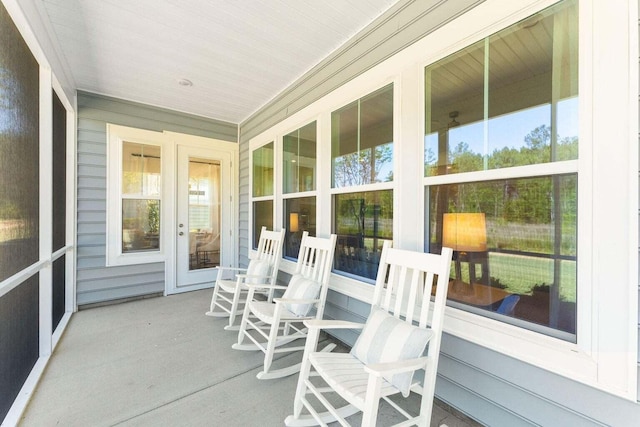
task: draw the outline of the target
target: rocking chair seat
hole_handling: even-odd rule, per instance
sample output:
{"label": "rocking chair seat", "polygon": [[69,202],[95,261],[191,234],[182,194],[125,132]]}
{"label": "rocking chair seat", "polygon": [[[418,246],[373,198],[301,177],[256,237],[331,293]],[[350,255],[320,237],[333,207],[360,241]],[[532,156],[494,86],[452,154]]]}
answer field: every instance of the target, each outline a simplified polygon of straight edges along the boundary
{"label": "rocking chair seat", "polygon": [[[337,353],[315,352],[309,355],[309,359],[316,371],[334,391],[351,404],[360,410],[364,408],[368,382],[369,380],[369,374],[365,369],[365,365],[355,357],[348,353]],[[380,398],[396,394],[401,392],[397,388],[387,381],[383,379]]]}
{"label": "rocking chair seat", "polygon": [[223,291],[228,292],[235,292],[238,284],[236,280],[228,280],[222,279],[217,282],[217,284]]}
{"label": "rocking chair seat", "polygon": [[[275,283],[281,258],[281,252],[284,239],[284,229],[278,232],[268,231],[266,227],[262,227],[256,255],[251,257],[247,268],[224,266],[218,266],[210,308],[205,314],[214,317],[228,317],[229,321],[225,329],[230,330],[237,330],[238,326],[234,325],[234,321],[237,315],[241,313],[242,307],[246,302],[246,296],[249,290],[247,284],[263,284],[268,286]],[[266,294],[267,299],[271,300],[273,296],[273,290],[268,290]],[[234,278],[230,280],[222,275],[228,275],[233,272]]]}
{"label": "rocking chair seat", "polygon": [[[251,280],[261,280],[265,281],[270,278],[267,276],[261,276],[237,275],[237,277],[245,279],[244,282],[238,282],[237,280],[233,280],[221,279],[216,282],[224,292],[233,293],[237,291],[239,285],[242,290],[248,290],[247,282]],[[269,287],[265,285],[265,289]]]}
{"label": "rocking chair seat", "polygon": [[[267,301],[254,301],[249,302],[251,313],[252,311],[253,315],[263,322],[270,324],[274,323],[275,317],[275,312],[276,304],[271,303]],[[291,312],[285,307],[282,307],[282,310],[280,318],[282,320],[301,320],[300,318]]]}

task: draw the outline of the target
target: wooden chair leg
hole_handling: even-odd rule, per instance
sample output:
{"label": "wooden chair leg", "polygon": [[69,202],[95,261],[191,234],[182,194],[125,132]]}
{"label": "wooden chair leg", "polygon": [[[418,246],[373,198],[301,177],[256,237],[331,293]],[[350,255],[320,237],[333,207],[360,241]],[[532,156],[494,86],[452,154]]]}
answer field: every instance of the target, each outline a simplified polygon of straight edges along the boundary
{"label": "wooden chair leg", "polygon": [[278,337],[278,333],[280,325],[279,316],[280,307],[276,307],[276,309],[274,317],[274,321],[271,325],[270,330],[264,361],[264,373],[269,372],[273,359],[277,342]]}
{"label": "wooden chair leg", "polygon": [[237,311],[241,294],[242,294],[242,287],[241,280],[239,279],[237,280],[235,292],[233,296],[233,301],[231,307],[231,311],[229,317],[229,323],[227,329],[232,328],[237,314]]}
{"label": "wooden chair leg", "polygon": [[365,404],[362,417],[362,427],[375,427],[376,423],[379,405],[382,381],[382,377],[370,374],[368,383]]}
{"label": "wooden chair leg", "polygon": [[303,404],[302,400],[306,393],[306,386],[305,381],[309,378],[311,367],[311,363],[309,359],[309,355],[316,350],[320,332],[320,329],[312,328],[309,332],[306,340],[304,353],[303,354],[301,369],[299,374],[294,401],[294,418],[299,418],[303,408]]}
{"label": "wooden chair leg", "polygon": [[238,335],[238,340],[237,345],[242,345],[246,331],[247,323],[250,313],[250,309],[249,302],[253,295],[253,288],[248,293],[247,300],[244,307],[243,314]]}
{"label": "wooden chair leg", "polygon": [[215,285],[214,283],[214,288],[210,305],[210,309],[208,312],[204,313],[209,316],[219,316],[220,314],[219,312],[215,312],[216,303],[217,303],[218,294],[220,287],[217,280],[216,281]]}

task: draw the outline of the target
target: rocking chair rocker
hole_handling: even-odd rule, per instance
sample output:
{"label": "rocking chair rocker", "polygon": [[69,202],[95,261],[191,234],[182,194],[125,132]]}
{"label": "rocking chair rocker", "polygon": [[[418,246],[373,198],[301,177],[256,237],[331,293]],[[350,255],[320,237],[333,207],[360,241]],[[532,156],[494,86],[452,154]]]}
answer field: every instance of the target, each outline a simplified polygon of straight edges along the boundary
{"label": "rocking chair rocker", "polygon": [[[265,353],[264,370],[257,374],[258,379],[271,379],[291,375],[299,371],[300,364],[278,369],[270,368],[275,354],[304,350],[304,346],[291,346],[281,347],[296,340],[306,338],[307,330],[300,325],[304,320],[315,319],[322,319],[335,248],[336,236],[332,235],[328,238],[309,237],[308,232],[304,232],[302,238],[297,264],[288,286],[251,284],[248,285],[249,290],[238,337],[238,342],[231,347],[237,350],[260,350]],[[253,298],[254,292],[267,289],[271,292],[276,289],[285,290],[281,298],[273,298],[273,301],[258,301]],[[243,343],[247,337],[252,343]],[[325,350],[332,350],[334,344]],[[315,314],[310,313],[315,307]]]}
{"label": "rocking chair rocker", "polygon": [[[294,402],[294,413],[285,419],[286,426],[325,425],[336,420],[343,426],[349,425],[345,418],[362,411],[362,426],[372,427],[376,425],[380,399],[384,399],[408,420],[396,425],[411,425],[426,426],[430,424],[442,330],[452,254],[451,248],[443,248],[441,255],[421,253],[391,248],[390,242],[385,242],[380,261],[370,315],[365,325],[345,321],[313,320],[304,322],[309,330]],[[325,353],[316,351],[320,329],[363,329],[350,353]],[[407,397],[412,390],[422,395],[419,414],[413,417],[396,402],[390,400],[389,396],[400,393]],[[324,395],[335,392],[347,404],[337,409]],[[319,413],[306,397],[312,393],[327,410]],[[434,276],[438,276],[432,317],[428,316],[431,304],[430,300]],[[424,370],[424,380],[422,384],[414,376],[414,372]],[[431,328],[427,327],[427,318],[431,319]],[[305,407],[309,414],[302,414]]]}
{"label": "rocking chair rocker", "polygon": [[[215,317],[229,317],[229,322],[224,330],[238,330],[238,326],[234,324],[236,316],[241,313],[242,305],[246,303],[247,299],[241,297],[248,294],[248,284],[275,285],[281,257],[285,229],[278,231],[269,231],[262,227],[256,255],[251,258],[247,269],[219,266],[209,311],[204,314]],[[224,279],[223,275],[228,271],[235,272],[235,280]],[[271,301],[273,297],[273,289],[266,289],[267,300]]]}

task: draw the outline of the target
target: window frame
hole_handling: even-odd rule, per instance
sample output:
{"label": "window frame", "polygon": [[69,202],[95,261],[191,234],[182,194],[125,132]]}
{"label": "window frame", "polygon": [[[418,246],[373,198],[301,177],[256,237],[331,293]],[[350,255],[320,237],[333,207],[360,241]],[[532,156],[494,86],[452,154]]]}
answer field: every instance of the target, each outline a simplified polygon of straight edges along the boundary
{"label": "window frame", "polygon": [[[577,278],[576,290],[578,301],[576,308],[576,344],[457,308],[448,306],[446,310],[445,330],[456,336],[556,372],[562,372],[575,378],[582,377],[587,383],[598,377],[598,363],[594,356],[593,341],[593,326],[590,321],[590,313],[586,313],[584,301],[592,301],[593,284],[585,271],[589,256],[584,248],[592,247],[591,234],[579,232],[577,246],[580,255],[577,265]],[[516,178],[523,178],[574,173],[578,176],[578,230],[586,230],[592,227],[589,216],[591,192],[588,175],[585,171],[593,141],[585,130],[589,117],[585,115],[593,96],[586,83],[590,76],[583,72],[588,55],[584,54],[585,36],[582,24],[589,8],[580,2],[578,14],[579,24],[579,142],[579,159],[495,169],[458,173],[449,175],[423,176],[422,181],[423,187],[447,184],[457,184]],[[558,2],[549,0],[535,0],[525,7],[520,5],[498,6],[494,3],[481,5],[458,19],[459,26],[455,29],[449,26],[443,28],[444,34],[437,41],[433,34],[425,38],[440,50],[420,64],[423,74],[426,67],[440,60],[488,37]],[[483,13],[482,17],[495,16],[496,22],[488,25],[472,21],[475,13]],[[421,131],[425,131],[426,105],[423,95],[421,106]],[[428,210],[424,200],[423,221],[427,222]],[[423,228],[423,248],[427,243],[427,230]],[[423,76],[420,85],[421,95],[425,93],[425,84]],[[447,37],[458,41],[451,43],[445,41]]]}
{"label": "window frame", "polygon": [[[170,198],[169,182],[171,154],[166,138],[163,133],[116,125],[108,123],[107,128],[108,151],[107,156],[107,217],[106,232],[107,236],[106,249],[106,266],[119,266],[152,263],[165,261],[170,246],[168,230],[169,216],[167,202]],[[161,193],[158,199],[160,203],[160,224],[159,228],[160,244],[159,250],[122,253],[122,202],[123,198],[122,185],[122,168],[123,142],[129,142],[160,147],[161,167]]]}
{"label": "window frame", "polygon": [[[356,96],[330,109],[326,115],[330,132],[327,136],[329,158],[327,159],[327,163],[320,166],[325,168],[329,176],[329,189],[327,203],[331,208],[329,233],[335,233],[336,207],[335,199],[337,195],[343,195],[390,190],[392,192],[394,215],[392,222],[392,230],[394,234],[397,224],[395,213],[399,207],[396,200],[396,174],[398,170],[397,159],[397,150],[399,138],[399,130],[400,110],[398,90],[400,85],[398,79],[385,79],[382,84],[374,83]],[[345,186],[334,186],[333,156],[332,149],[333,143],[332,136],[332,117],[334,113],[375,93],[380,92],[387,87],[391,88],[392,96],[393,141],[393,147],[392,170],[394,178],[390,181],[385,181],[363,184],[357,184]],[[337,269],[333,266],[332,273],[338,284],[354,285],[359,288],[361,282],[366,286],[374,285],[375,280]]]}
{"label": "window frame", "polygon": [[[249,220],[248,247],[249,253],[256,253],[255,247],[257,247],[258,241],[254,239],[255,222],[254,213],[254,202],[272,201],[272,225],[270,229],[275,230],[275,225],[277,222],[277,210],[276,195],[281,193],[282,184],[278,182],[281,178],[282,172],[277,162],[281,161],[281,157],[278,154],[278,146],[282,146],[281,139],[279,145],[275,136],[252,140],[249,149],[249,209]],[[274,167],[273,182],[273,191],[271,195],[261,196],[254,196],[254,172],[253,155],[256,150],[266,146],[273,142],[273,163]]]}
{"label": "window frame", "polygon": [[[284,215],[286,211],[285,204],[287,200],[299,199],[312,197],[315,198],[316,211],[315,216],[318,220],[318,194],[319,180],[321,163],[319,157],[320,146],[319,142],[320,128],[320,123],[319,118],[314,117],[299,124],[286,131],[277,133],[273,139],[274,143],[274,179],[278,180],[274,183],[274,227],[278,226],[282,229],[285,229],[285,236],[289,233],[286,229],[287,221]],[[315,122],[316,126],[316,151],[314,175],[314,189],[310,190],[285,192],[284,165],[284,137]],[[283,260],[296,264],[297,258],[286,256],[286,248],[283,248]],[[316,222],[316,236],[319,229]],[[275,197],[276,191],[279,197]]]}
{"label": "window frame", "polygon": [[[451,307],[446,307],[445,332],[459,338],[590,386],[633,401],[637,399],[638,349],[638,157],[637,46],[637,5],[630,3],[615,13],[595,0],[581,0],[579,6],[579,159],[523,166],[510,170],[508,177],[529,177],[578,172],[578,212],[577,319],[576,344]],[[554,4],[558,0],[528,0],[520,2],[489,0],[478,5],[299,111],[286,118],[250,141],[250,145],[284,133],[313,117],[318,116],[318,235],[328,235],[331,231],[332,212],[327,199],[335,193],[352,192],[353,188],[331,189],[331,146],[331,112],[394,80],[394,141],[400,143],[394,153],[394,182],[358,187],[358,191],[373,191],[389,183],[394,189],[393,241],[396,247],[421,251],[425,246],[425,181],[433,185],[505,178],[505,172],[499,169],[446,176],[424,177],[424,68],[433,63]],[[367,303],[371,301],[373,287],[361,281],[334,274],[329,286],[343,298],[352,297]],[[617,141],[618,151],[593,141]],[[282,260],[281,269],[290,273],[289,261]],[[275,218],[283,217],[276,202]],[[607,85],[595,85],[599,81],[609,81]],[[275,201],[281,197],[276,189]],[[621,124],[612,129],[611,123]]]}

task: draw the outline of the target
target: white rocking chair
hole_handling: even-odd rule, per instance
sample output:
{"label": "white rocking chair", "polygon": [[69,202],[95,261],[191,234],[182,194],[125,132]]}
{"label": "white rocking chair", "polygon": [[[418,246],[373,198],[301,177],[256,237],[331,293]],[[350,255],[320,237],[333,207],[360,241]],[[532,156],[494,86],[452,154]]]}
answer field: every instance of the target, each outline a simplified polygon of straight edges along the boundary
{"label": "white rocking chair", "polygon": [[[234,324],[236,316],[242,313],[242,309],[247,300],[248,284],[257,284],[270,285],[275,284],[281,258],[285,230],[277,231],[269,231],[262,227],[256,255],[250,259],[249,265],[246,269],[220,266],[216,267],[218,271],[209,311],[204,314],[215,317],[229,317],[229,322],[224,330],[238,330],[238,326]],[[235,280],[223,279],[224,274],[230,271],[235,273]],[[266,289],[267,300],[271,301],[274,293],[273,289]]]}
{"label": "white rocking chair", "polygon": [[[285,419],[286,426],[325,425],[336,420],[343,426],[349,426],[345,418],[362,411],[362,426],[375,426],[380,400],[383,399],[407,419],[395,426],[426,426],[430,424],[442,330],[452,254],[452,249],[443,248],[441,255],[421,253],[391,248],[390,242],[385,242],[381,256],[370,316],[365,325],[345,321],[315,320],[304,322],[309,330],[294,402],[294,413]],[[316,351],[320,329],[363,329],[350,353],[325,353]],[[406,398],[412,390],[422,395],[419,414],[413,417],[396,402],[390,400],[389,396],[400,393]],[[337,393],[346,404],[336,409],[324,394]],[[428,316],[434,276],[438,276],[432,317]],[[312,393],[327,410],[319,413],[306,397]],[[422,384],[414,376],[414,372],[424,370],[424,380]],[[427,327],[427,318],[431,319],[431,328]],[[305,407],[309,414],[302,414]],[[428,343],[427,352],[423,352]]]}
{"label": "white rocking chair", "polygon": [[[267,287],[258,284],[248,285],[249,290],[238,337],[238,342],[231,347],[237,350],[260,350],[265,353],[264,370],[257,374],[257,378],[262,379],[278,378],[294,374],[300,370],[300,364],[277,369],[271,367],[275,354],[304,350],[304,345],[281,347],[296,340],[306,338],[307,332],[301,323],[309,319],[322,319],[328,288],[328,283],[331,271],[335,249],[336,235],[332,235],[328,238],[309,237],[308,232],[304,232],[302,238],[295,272],[292,276],[288,286],[271,285]],[[265,288],[286,290],[281,298],[275,298],[271,301],[258,301],[252,298],[255,292]],[[244,343],[245,336],[252,343]],[[336,345],[332,345],[325,350],[332,350]],[[315,307],[315,314],[310,313]]]}

